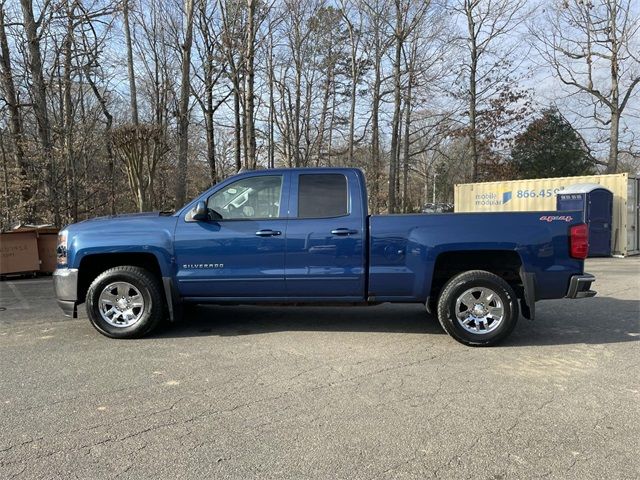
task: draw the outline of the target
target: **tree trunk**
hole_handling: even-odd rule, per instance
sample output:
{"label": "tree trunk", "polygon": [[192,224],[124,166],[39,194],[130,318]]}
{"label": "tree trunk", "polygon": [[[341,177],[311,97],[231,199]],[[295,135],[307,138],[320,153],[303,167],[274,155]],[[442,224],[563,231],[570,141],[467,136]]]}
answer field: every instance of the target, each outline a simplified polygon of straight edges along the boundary
{"label": "tree trunk", "polygon": [[179,107],[178,130],[178,145],[177,174],[175,196],[175,204],[176,208],[182,206],[186,201],[188,157],[189,104],[190,94],[190,80],[191,50],[193,38],[193,24],[194,0],[184,0],[185,37],[184,42],[181,47],[182,53],[181,83]]}
{"label": "tree trunk", "polygon": [[127,63],[130,93],[131,118],[134,125],[138,125],[139,120],[138,116],[137,95],[136,83],[133,62],[133,57],[131,33],[129,21],[129,0],[124,0],[123,7],[123,19],[127,53]]}
{"label": "tree trunk", "polygon": [[15,163],[19,170],[21,199],[24,209],[20,208],[19,216],[23,214],[24,218],[19,219],[31,224],[34,220],[34,212],[33,205],[30,204],[33,194],[29,184],[28,165],[23,148],[23,138],[22,119],[16,93],[5,26],[4,4],[0,4],[0,72],[2,84],[9,114],[9,129],[13,145],[13,155]]}
{"label": "tree trunk", "polygon": [[409,204],[408,183],[410,156],[410,131],[412,91],[412,65],[410,65],[408,69],[408,77],[407,96],[405,106],[405,132],[403,142],[403,158],[402,181],[402,212],[407,213]]}
{"label": "tree trunk", "polygon": [[371,207],[374,214],[379,214],[380,176],[381,164],[380,157],[379,122],[379,114],[381,90],[381,62],[379,52],[376,50],[375,75],[373,89],[372,108],[372,142],[371,146],[372,156],[373,180],[371,187],[372,193],[372,197]]}
{"label": "tree trunk", "polygon": [[75,4],[69,5],[69,0],[67,0],[66,10],[67,23],[64,41],[63,96],[64,153],[65,151],[67,169],[66,176],[66,194],[69,198],[68,204],[71,211],[66,214],[71,219],[70,223],[75,223],[78,219],[78,192],[76,186],[77,178],[76,165],[73,146],[74,138],[74,115],[72,99],[72,64],[74,25],[74,16]]}
{"label": "tree trunk", "polygon": [[9,176],[6,151],[4,145],[4,137],[0,131],[0,151],[2,158],[3,185],[4,201],[4,216],[3,220],[0,224],[0,230],[4,231],[9,225],[11,218],[9,198],[9,185],[8,178]]}
{"label": "tree trunk", "polygon": [[610,41],[611,58],[610,63],[611,92],[610,99],[611,110],[610,127],[610,145],[607,169],[607,173],[616,173],[618,168],[619,131],[620,117],[621,113],[620,108],[620,94],[619,63],[618,52],[620,45],[617,35],[617,2],[610,2],[610,27],[608,33]]}
{"label": "tree trunk", "polygon": [[245,65],[245,100],[244,104],[245,112],[245,130],[246,158],[246,163],[250,169],[255,169],[257,165],[256,150],[255,124],[254,119],[254,63],[255,39],[256,35],[255,28],[255,18],[256,0],[247,0],[247,39]]}
{"label": "tree trunk", "polygon": [[50,207],[53,211],[55,224],[60,226],[61,222],[59,207],[59,199],[56,193],[56,175],[52,155],[51,130],[47,108],[46,89],[43,73],[43,68],[40,47],[40,36],[33,10],[32,0],[20,0],[22,9],[25,33],[27,37],[28,67],[31,77],[33,106],[37,124],[38,137],[40,142],[45,169],[47,193]]}
{"label": "tree trunk", "polygon": [[396,44],[394,64],[394,111],[392,123],[391,154],[389,170],[388,213],[395,213],[397,209],[397,176],[401,111],[401,59],[403,42],[402,19],[402,15],[399,0],[396,0],[396,25],[395,36]]}
{"label": "tree trunk", "polygon": [[302,66],[300,57],[302,53],[298,52],[295,54],[297,58],[296,63],[295,86],[295,104],[294,108],[293,129],[294,140],[293,149],[294,149],[293,154],[296,168],[301,166],[300,157],[300,143],[301,135],[300,131],[301,121],[302,72]]}
{"label": "tree trunk", "polygon": [[356,41],[354,28],[350,21],[347,20],[347,24],[349,29],[349,33],[351,48],[351,63],[350,67],[351,79],[349,121],[348,154],[348,166],[354,166],[354,152],[355,130],[356,94],[357,96],[358,67],[357,60],[357,41]]}
{"label": "tree trunk", "polygon": [[273,39],[271,30],[269,31],[270,37],[268,60],[268,76],[269,98],[268,134],[268,168],[274,168],[275,164],[275,108],[274,85],[273,47]]}
{"label": "tree trunk", "polygon": [[[89,66],[88,64],[84,66],[85,76],[94,95],[100,104],[101,110],[106,121],[105,132],[105,140],[107,153],[108,169],[110,182],[113,186],[114,181],[115,167],[115,162],[113,148],[113,141],[111,133],[113,122],[113,117],[108,110],[107,103],[103,95],[98,91],[97,87],[90,74]],[[110,211],[113,216],[116,212],[115,201],[115,194],[113,188],[108,188],[109,194]]]}
{"label": "tree trunk", "polygon": [[334,127],[335,123],[337,103],[336,95],[332,95],[332,104],[330,117],[329,128],[328,141],[326,157],[326,166],[331,168],[332,164],[333,142]]}
{"label": "tree trunk", "polygon": [[[326,73],[323,94],[323,99],[318,130],[316,166],[321,165],[324,139],[324,135],[326,127],[326,122],[328,111],[328,106],[331,93],[331,89],[333,82],[333,66],[332,64],[328,66],[328,70]],[[331,48],[330,48],[328,56],[330,58],[332,53]]]}
{"label": "tree trunk", "polygon": [[472,178],[472,182],[478,181],[478,168],[479,158],[477,128],[477,85],[476,78],[477,74],[478,56],[477,44],[476,27],[473,16],[474,4],[469,0],[465,0],[465,10],[467,17],[467,22],[471,52],[470,67],[468,99],[470,151],[473,163]]}
{"label": "tree trunk", "polygon": [[373,57],[374,59],[374,75],[371,111],[372,113],[371,122],[372,126],[371,149],[373,174],[371,177],[371,186],[372,198],[370,202],[371,211],[375,214],[380,213],[380,177],[382,168],[380,156],[380,125],[379,114],[381,99],[382,73],[382,58],[384,53],[382,46],[383,39],[380,30],[381,19],[377,11],[372,21],[373,25],[374,47]]}
{"label": "tree trunk", "polygon": [[216,163],[215,140],[215,136],[213,120],[213,115],[214,111],[213,104],[213,91],[207,86],[206,99],[206,109],[204,113],[207,142],[207,157],[210,173],[210,179],[212,186],[218,182],[218,175]]}
{"label": "tree trunk", "polygon": [[235,129],[234,133],[235,137],[235,158],[236,172],[242,171],[242,155],[241,151],[242,147],[242,123],[241,118],[240,95],[239,86],[236,81],[234,87],[234,107]]}
{"label": "tree trunk", "polygon": [[620,113],[618,109],[612,109],[610,120],[610,145],[608,158],[608,162],[606,170],[607,173],[617,173],[618,169],[619,130],[620,118]]}

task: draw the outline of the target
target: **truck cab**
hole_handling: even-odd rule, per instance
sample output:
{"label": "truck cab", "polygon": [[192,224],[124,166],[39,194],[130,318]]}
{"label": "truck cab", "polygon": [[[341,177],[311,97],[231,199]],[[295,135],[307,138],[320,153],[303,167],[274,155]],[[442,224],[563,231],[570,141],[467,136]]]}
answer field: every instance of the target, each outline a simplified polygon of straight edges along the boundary
{"label": "truck cab", "polygon": [[[277,170],[250,172],[228,181],[198,199],[180,212],[174,236],[175,278],[179,294],[187,301],[248,301],[256,299],[280,302],[289,299],[303,300],[360,301],[365,300],[367,219],[366,195],[362,173],[353,169]],[[193,213],[200,202],[207,206],[203,217]]]}

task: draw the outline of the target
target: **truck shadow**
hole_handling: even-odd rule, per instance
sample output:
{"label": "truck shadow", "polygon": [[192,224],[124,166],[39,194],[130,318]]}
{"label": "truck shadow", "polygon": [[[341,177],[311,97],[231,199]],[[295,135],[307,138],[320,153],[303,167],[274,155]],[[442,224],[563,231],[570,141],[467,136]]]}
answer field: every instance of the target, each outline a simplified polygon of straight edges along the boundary
{"label": "truck shadow", "polygon": [[198,305],[189,308],[181,322],[166,327],[164,331],[159,332],[158,336],[167,336],[176,337],[213,335],[226,336],[251,335],[289,331],[363,332],[394,332],[444,334],[436,319],[428,316],[423,305],[385,305],[364,307],[314,306],[272,306],[268,305],[252,306],[232,306]]}
{"label": "truck shadow", "polygon": [[532,321],[521,318],[513,334],[504,342],[504,346],[517,346],[579,344],[601,344],[620,343],[640,340],[640,301],[598,296],[590,299],[572,300],[554,300],[539,302],[536,306],[536,319]]}
{"label": "truck shadow", "polygon": [[[398,333],[444,335],[443,331],[435,317],[426,314],[423,306],[414,304],[398,305],[387,304],[373,307],[247,306],[224,306],[202,305],[190,307],[181,322],[167,326],[156,333],[154,337],[228,336],[255,335],[291,331],[362,332]],[[609,297],[597,297],[577,301],[556,300],[537,303],[536,320],[530,321],[521,316],[515,331],[502,345],[511,347],[574,344],[601,344],[640,341],[640,301],[622,300]]]}

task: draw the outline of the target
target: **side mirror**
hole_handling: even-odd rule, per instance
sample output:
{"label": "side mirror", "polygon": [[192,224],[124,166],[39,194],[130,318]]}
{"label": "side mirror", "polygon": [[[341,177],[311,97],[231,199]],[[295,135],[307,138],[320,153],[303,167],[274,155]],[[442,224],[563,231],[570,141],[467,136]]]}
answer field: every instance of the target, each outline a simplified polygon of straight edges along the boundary
{"label": "side mirror", "polygon": [[223,216],[215,210],[213,209],[209,209],[209,218],[214,221],[222,220],[223,218]]}
{"label": "side mirror", "polygon": [[192,210],[192,219],[198,221],[205,221],[209,219],[209,211],[205,202],[203,201],[199,201]]}

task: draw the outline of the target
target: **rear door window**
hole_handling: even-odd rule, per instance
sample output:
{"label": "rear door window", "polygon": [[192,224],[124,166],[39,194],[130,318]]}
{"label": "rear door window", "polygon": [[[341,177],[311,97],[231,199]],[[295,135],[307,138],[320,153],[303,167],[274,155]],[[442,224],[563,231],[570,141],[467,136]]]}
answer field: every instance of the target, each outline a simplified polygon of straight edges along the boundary
{"label": "rear door window", "polygon": [[345,176],[341,174],[304,174],[299,176],[298,193],[298,218],[321,218],[336,217],[348,215],[349,211],[348,206],[348,197],[347,180]]}

